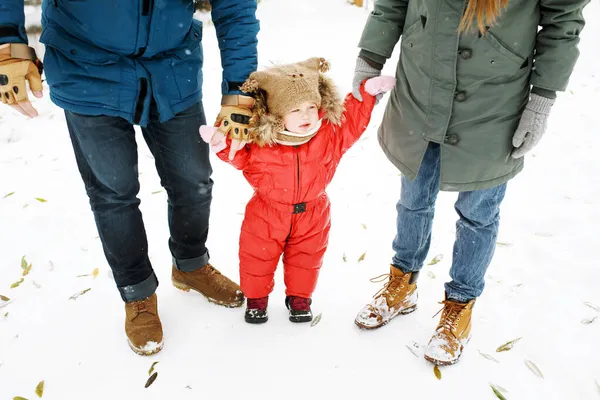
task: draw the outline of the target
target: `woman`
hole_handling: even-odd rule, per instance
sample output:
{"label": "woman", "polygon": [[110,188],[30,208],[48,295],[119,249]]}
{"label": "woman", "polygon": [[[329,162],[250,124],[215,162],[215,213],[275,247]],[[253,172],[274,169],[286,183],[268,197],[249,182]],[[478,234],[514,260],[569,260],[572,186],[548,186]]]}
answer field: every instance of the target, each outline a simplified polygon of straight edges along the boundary
{"label": "woman", "polygon": [[435,364],[448,365],[457,362],[470,336],[473,305],[484,289],[484,277],[494,252],[499,223],[499,208],[505,194],[507,182],[522,170],[524,154],[533,148],[544,134],[549,113],[558,91],[564,91],[578,55],[579,34],[584,25],[582,10],[589,0],[466,0],[378,0],[363,30],[354,79],[355,96],[360,100],[358,85],[365,79],[378,75],[402,35],[400,58],[397,67],[397,86],[391,94],[378,134],[380,144],[388,159],[402,171],[402,187],[397,209],[397,234],[393,242],[394,255],[385,287],[358,314],[354,322],[363,329],[380,328],[397,315],[410,313],[416,309],[417,295],[416,281],[429,249],[435,201],[439,190],[459,192],[455,208],[459,216],[450,274],[452,281],[445,284],[445,300],[439,324],[425,352],[425,358]]}

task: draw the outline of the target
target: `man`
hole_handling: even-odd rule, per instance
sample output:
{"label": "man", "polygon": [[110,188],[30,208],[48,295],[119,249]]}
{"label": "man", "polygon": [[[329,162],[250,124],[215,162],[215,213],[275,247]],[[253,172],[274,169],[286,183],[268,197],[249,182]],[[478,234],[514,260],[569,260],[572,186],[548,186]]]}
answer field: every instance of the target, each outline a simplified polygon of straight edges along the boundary
{"label": "man", "polygon": [[[118,0],[92,0],[77,2],[50,0],[43,3],[43,31],[40,41],[46,45],[44,64],[52,101],[64,110],[78,166],[88,194],[103,248],[125,306],[126,314],[125,328],[130,346],[137,354],[148,355],[161,351],[163,341],[162,326],[158,315],[155,291],[158,283],[148,257],[147,239],[137,197],[139,186],[134,125],[140,125],[146,142],[154,156],[161,183],[168,193],[169,247],[173,257],[172,282],[179,289],[198,291],[210,301],[228,307],[242,306],[244,298],[238,286],[209,264],[209,254],[205,244],[207,239],[212,185],[208,146],[199,138],[198,127],[206,123],[201,99],[202,77],[202,23],[193,19],[194,6],[191,0],[146,0],[122,2]],[[213,0],[211,6],[223,65],[222,106],[218,123],[234,137],[245,129],[253,99],[241,94],[239,87],[257,66],[257,36],[259,24],[255,16],[256,2],[247,0]],[[24,23],[23,0],[3,0],[0,4],[0,94],[2,101],[27,116],[34,117],[38,114],[28,100],[25,79],[36,97],[42,97],[41,75],[42,65],[28,46]]]}

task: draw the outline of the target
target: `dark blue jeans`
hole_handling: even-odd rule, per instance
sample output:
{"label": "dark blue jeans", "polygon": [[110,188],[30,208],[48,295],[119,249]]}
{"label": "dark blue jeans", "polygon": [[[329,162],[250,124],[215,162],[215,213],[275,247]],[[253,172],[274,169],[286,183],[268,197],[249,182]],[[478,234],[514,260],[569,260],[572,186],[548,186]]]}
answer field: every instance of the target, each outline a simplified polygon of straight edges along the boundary
{"label": "dark blue jeans", "polygon": [[[451,282],[445,283],[445,290],[448,298],[463,302],[476,298],[482,293],[485,284],[484,277],[495,251],[500,215],[500,205],[504,197],[507,185],[503,184],[492,188],[458,193],[455,209],[459,218],[456,224],[456,235],[450,272]],[[440,172],[440,144],[431,143],[427,150],[416,178],[412,181],[402,176],[401,197],[397,205],[397,234],[393,242],[394,256],[391,263],[406,272],[416,272],[422,268],[430,247],[435,204],[439,190]]]}
{"label": "dark blue jeans", "polygon": [[[139,191],[137,146],[133,126],[122,118],[106,116],[87,116],[65,111],[66,119],[79,169],[87,192],[105,254],[124,302],[140,300],[153,294],[159,285],[149,260],[147,238],[137,196]],[[200,125],[206,123],[202,104],[198,103],[165,123],[160,123],[155,105],[151,106],[151,122],[142,130],[143,136],[155,159],[155,164],[163,186],[168,194],[168,223],[170,231],[169,246],[175,266],[184,271],[192,271],[205,265],[209,259],[206,243],[208,230],[213,181],[208,146],[200,137],[198,131]]]}

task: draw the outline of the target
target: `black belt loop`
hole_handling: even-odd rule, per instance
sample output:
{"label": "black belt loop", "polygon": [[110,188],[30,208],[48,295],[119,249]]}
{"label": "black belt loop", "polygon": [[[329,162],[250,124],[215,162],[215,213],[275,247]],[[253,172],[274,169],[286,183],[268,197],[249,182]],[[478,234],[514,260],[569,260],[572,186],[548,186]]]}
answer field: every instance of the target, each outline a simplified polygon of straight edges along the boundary
{"label": "black belt loop", "polygon": [[302,202],[304,203],[298,203],[293,205],[294,208],[293,213],[294,214],[304,213],[306,210],[306,203]]}

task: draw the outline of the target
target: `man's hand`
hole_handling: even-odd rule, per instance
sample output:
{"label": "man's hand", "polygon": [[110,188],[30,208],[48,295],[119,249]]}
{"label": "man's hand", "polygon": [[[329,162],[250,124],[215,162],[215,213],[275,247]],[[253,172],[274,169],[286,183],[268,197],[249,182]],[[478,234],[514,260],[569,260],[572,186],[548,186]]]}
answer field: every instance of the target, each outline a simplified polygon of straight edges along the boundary
{"label": "man's hand", "polygon": [[517,129],[513,137],[512,142],[514,149],[511,154],[513,158],[519,158],[523,156],[537,145],[546,131],[548,116],[554,100],[532,93],[530,99],[523,112]]}
{"label": "man's hand", "polygon": [[254,100],[252,97],[240,95],[227,95],[223,97],[221,110],[216,120],[215,125],[222,134],[231,139],[231,143],[229,157],[231,161],[234,157],[236,152],[243,148],[246,143],[251,143],[252,139],[249,129],[250,121],[253,115],[252,108],[254,105]]}
{"label": "man's hand", "polygon": [[[43,96],[43,88],[40,75],[42,67],[41,62],[35,57],[35,53],[25,45],[21,44],[9,44],[0,46],[0,102],[10,106],[20,113],[29,117],[35,117],[38,115],[37,111],[31,104],[29,100],[25,80],[29,81],[29,87],[35,97],[40,98]],[[31,59],[23,58],[29,56],[31,53]],[[19,53],[17,58],[15,53]]]}

